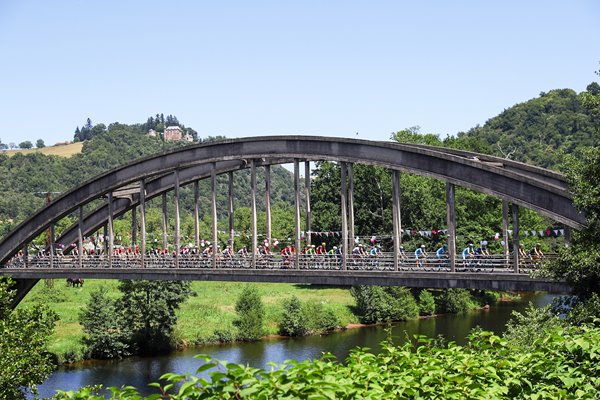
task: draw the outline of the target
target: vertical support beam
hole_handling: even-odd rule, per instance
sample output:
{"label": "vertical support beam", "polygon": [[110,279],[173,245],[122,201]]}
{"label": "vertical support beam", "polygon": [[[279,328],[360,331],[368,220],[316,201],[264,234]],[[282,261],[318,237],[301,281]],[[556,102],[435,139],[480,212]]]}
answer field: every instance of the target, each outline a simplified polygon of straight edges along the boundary
{"label": "vertical support beam", "polygon": [[347,209],[347,166],[345,162],[340,162],[341,172],[341,208],[342,230],[342,270],[347,270],[348,243],[348,222],[347,218],[348,214]]}
{"label": "vertical support beam", "polygon": [[131,210],[132,221],[131,230],[131,243],[134,250],[135,250],[135,246],[137,245],[137,207],[134,206]]}
{"label": "vertical support beam", "polygon": [[355,238],[354,219],[354,198],[353,193],[354,193],[353,170],[353,164],[349,162],[346,166],[348,178],[348,220],[349,238],[344,246],[351,249]]}
{"label": "vertical support beam", "polygon": [[53,220],[50,224],[49,229],[49,239],[50,259],[50,267],[52,268],[54,267],[55,247],[55,234],[54,223]]}
{"label": "vertical support beam", "polygon": [[393,218],[394,252],[394,268],[397,272],[399,269],[399,256],[401,240],[401,227],[400,204],[400,172],[396,170],[392,170],[392,204]]}
{"label": "vertical support beam", "polygon": [[29,243],[26,243],[23,248],[24,258],[24,264],[26,268],[29,266]]}
{"label": "vertical support beam", "polygon": [[266,238],[269,250],[272,250],[271,245],[272,241],[271,220],[271,216],[270,193],[270,165],[265,165],[265,200],[266,222]]}
{"label": "vertical support beam", "polygon": [[140,231],[141,247],[140,251],[141,255],[141,267],[144,268],[145,266],[146,244],[146,203],[145,205],[146,197],[146,184],[145,179],[142,179],[140,183],[140,195],[139,193],[140,201]]}
{"label": "vertical support beam", "polygon": [[211,165],[211,197],[212,229],[212,267],[215,268],[217,267],[218,239],[217,224],[217,206],[216,183],[216,164],[214,161]]}
{"label": "vertical support beam", "polygon": [[197,180],[193,182],[194,202],[194,216],[193,214],[194,222],[194,242],[196,250],[199,252],[200,246],[199,210],[199,181]]}
{"label": "vertical support beam", "polygon": [[502,233],[504,244],[503,249],[504,253],[505,267],[508,267],[510,255],[509,246],[508,228],[509,220],[509,210],[508,201],[502,198]]}
{"label": "vertical support beam", "polygon": [[446,186],[447,217],[448,241],[448,251],[449,263],[451,272],[455,272],[456,262],[456,224],[455,201],[455,188],[453,184],[447,181]]}
{"label": "vertical support beam", "polygon": [[229,239],[229,243],[230,249],[233,254],[234,251],[234,238],[235,234],[234,221],[234,190],[233,171],[228,172],[228,215]]}
{"label": "vertical support beam", "polygon": [[257,219],[256,196],[256,163],[254,159],[251,162],[251,219],[252,239],[251,260],[252,268],[256,268],[256,250],[258,246],[257,239]]}
{"label": "vertical support beam", "polygon": [[175,224],[175,267],[179,268],[181,242],[180,241],[181,236],[180,217],[180,183],[179,170],[176,169],[174,173],[174,187]]}
{"label": "vertical support beam", "polygon": [[109,251],[108,236],[108,223],[103,226],[104,245],[104,252],[107,256]]}
{"label": "vertical support beam", "polygon": [[84,267],[83,266],[83,221],[84,217],[83,206],[79,206],[78,211],[78,263],[80,268]]}
{"label": "vertical support beam", "polygon": [[306,234],[305,232],[307,245],[312,245],[311,224],[311,220],[312,216],[310,199],[311,195],[311,186],[310,165],[310,161],[305,161],[305,190],[306,222],[305,226]]}
{"label": "vertical support beam", "polygon": [[167,195],[166,193],[162,193],[162,226],[163,246],[163,250],[167,250],[168,248],[168,243],[167,228],[168,230],[167,222],[168,218],[167,213]]}
{"label": "vertical support beam", "polygon": [[109,240],[108,243],[108,254],[109,268],[112,268],[113,263],[114,241],[114,235],[113,212],[113,193],[109,191],[108,196],[108,217],[107,221],[108,235]]}
{"label": "vertical support beam", "polygon": [[295,264],[295,269],[300,269],[300,255],[301,251],[300,228],[300,220],[301,216],[300,211],[300,201],[299,178],[299,160],[294,158],[294,181],[295,203],[295,247],[296,251]]}
{"label": "vertical support beam", "polygon": [[519,208],[517,204],[512,204],[512,209],[513,247],[513,264],[514,272],[517,273],[519,272],[519,261],[520,263],[519,256],[520,243],[519,220]]}
{"label": "vertical support beam", "polygon": [[571,228],[568,226],[564,226],[564,243],[566,247],[570,246],[571,245],[572,235]]}

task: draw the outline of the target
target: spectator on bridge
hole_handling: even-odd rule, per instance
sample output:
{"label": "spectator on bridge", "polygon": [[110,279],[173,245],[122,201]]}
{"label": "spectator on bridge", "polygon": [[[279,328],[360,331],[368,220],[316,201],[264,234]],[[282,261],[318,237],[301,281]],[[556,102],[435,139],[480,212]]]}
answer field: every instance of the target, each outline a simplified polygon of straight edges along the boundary
{"label": "spectator on bridge", "polygon": [[469,242],[466,248],[462,251],[462,255],[463,265],[464,266],[466,267],[471,265],[471,263],[475,257],[474,246],[472,242]]}
{"label": "spectator on bridge", "polygon": [[427,259],[426,246],[423,244],[415,250],[415,254],[416,264],[417,267],[422,267],[426,265],[426,257]]}

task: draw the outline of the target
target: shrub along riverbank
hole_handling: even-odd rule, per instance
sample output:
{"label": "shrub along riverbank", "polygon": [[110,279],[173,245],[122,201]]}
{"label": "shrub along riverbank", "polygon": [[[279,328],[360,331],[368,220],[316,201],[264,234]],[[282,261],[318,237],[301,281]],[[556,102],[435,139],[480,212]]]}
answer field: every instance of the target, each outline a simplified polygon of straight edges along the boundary
{"label": "shrub along riverbank", "polygon": [[[374,323],[412,319],[422,315],[450,312],[461,312],[480,307],[497,299],[500,295],[492,292],[472,293],[462,290],[436,291],[412,291],[402,288],[358,287],[351,289],[326,286],[258,283],[252,285],[260,297],[264,311],[263,335],[297,335],[316,334],[358,323]],[[235,324],[237,318],[236,303],[247,284],[231,282],[192,282],[191,289],[197,294],[185,301],[176,313],[178,318],[173,335],[174,346],[185,347],[239,339],[238,328]],[[41,281],[24,300],[19,307],[25,307],[37,303],[46,304],[60,316],[50,343],[49,349],[61,363],[78,361],[90,357],[81,341],[84,334],[79,321],[80,314],[89,302],[93,292],[104,289],[108,298],[117,299],[121,294],[118,288],[118,280],[86,280],[82,288],[66,287],[64,280]]]}

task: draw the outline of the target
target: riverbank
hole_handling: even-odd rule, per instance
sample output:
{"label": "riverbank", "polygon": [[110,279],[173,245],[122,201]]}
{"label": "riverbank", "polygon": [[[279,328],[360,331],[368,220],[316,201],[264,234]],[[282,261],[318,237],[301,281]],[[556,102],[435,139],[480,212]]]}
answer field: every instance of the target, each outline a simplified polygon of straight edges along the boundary
{"label": "riverbank", "polygon": [[[177,312],[178,320],[174,335],[174,342],[178,349],[216,343],[223,341],[222,332],[231,333],[230,337],[234,337],[235,328],[233,322],[236,318],[235,303],[245,284],[233,282],[192,282],[192,288],[196,294],[185,302]],[[86,280],[84,286],[80,288],[66,287],[65,281],[56,280],[51,282],[40,281],[26,297],[19,307],[25,307],[36,302],[46,304],[59,314],[60,318],[50,342],[49,351],[55,354],[59,363],[77,362],[86,358],[85,350],[81,343],[83,332],[79,322],[79,314],[89,301],[91,293],[103,287],[107,289],[108,297],[117,298],[121,295],[117,288],[118,280]],[[315,301],[321,303],[325,309],[331,310],[337,316],[341,327],[369,326],[360,323],[358,316],[354,314],[355,302],[348,289],[328,286],[284,284],[254,283],[260,294],[265,308],[265,333],[267,337],[279,334],[278,323],[283,312],[282,304],[285,299],[295,296],[302,301]],[[479,301],[478,306],[499,300],[500,294],[487,293]],[[219,331],[222,335],[216,335],[214,331]]]}

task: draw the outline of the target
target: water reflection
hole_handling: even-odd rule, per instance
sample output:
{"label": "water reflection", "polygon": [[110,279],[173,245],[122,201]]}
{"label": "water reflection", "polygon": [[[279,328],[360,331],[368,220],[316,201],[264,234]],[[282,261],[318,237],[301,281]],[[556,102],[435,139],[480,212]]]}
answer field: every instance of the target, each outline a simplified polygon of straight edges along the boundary
{"label": "water reflection", "polygon": [[[134,385],[146,394],[154,391],[147,387],[148,383],[157,381],[164,372],[193,373],[203,362],[193,357],[199,353],[208,354],[218,359],[250,365],[256,367],[268,368],[268,362],[281,363],[289,359],[303,360],[319,358],[324,352],[330,352],[339,359],[344,359],[352,349],[358,346],[370,348],[377,352],[381,342],[387,338],[387,333],[383,326],[348,330],[327,336],[274,340],[232,345],[206,346],[166,355],[146,358],[134,357],[119,361],[98,361],[84,363],[75,367],[65,367],[58,369],[40,388],[40,397],[51,397],[56,389],[67,390],[74,390],[84,386],[102,383],[106,386]],[[513,310],[523,311],[530,300],[538,307],[551,303],[553,295],[531,294],[516,303],[500,303],[489,310],[478,311],[460,315],[448,315],[396,324],[391,328],[395,343],[403,343],[416,335],[425,335],[429,337],[442,336],[463,345],[471,329],[477,326],[501,334]]]}

